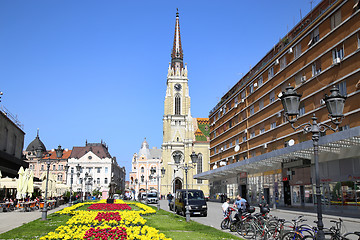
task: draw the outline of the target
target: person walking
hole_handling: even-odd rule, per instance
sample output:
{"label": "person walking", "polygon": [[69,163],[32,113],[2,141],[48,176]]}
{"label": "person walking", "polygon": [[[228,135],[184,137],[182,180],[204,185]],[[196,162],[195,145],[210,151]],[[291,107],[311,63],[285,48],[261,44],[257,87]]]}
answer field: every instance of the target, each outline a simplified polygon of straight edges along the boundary
{"label": "person walking", "polygon": [[172,194],[170,192],[167,194],[167,198],[169,205],[170,208],[170,204],[173,198]]}
{"label": "person walking", "polygon": [[268,204],[264,197],[264,195],[262,195],[260,200],[259,205],[260,208],[264,208],[264,207],[268,208]]}

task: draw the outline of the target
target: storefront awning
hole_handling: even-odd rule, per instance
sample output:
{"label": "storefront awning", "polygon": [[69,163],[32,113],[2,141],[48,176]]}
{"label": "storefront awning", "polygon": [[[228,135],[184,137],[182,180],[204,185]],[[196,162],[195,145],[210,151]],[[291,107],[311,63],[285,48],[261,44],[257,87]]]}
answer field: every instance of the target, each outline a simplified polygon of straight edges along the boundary
{"label": "storefront awning", "polygon": [[[313,141],[311,140],[297,144],[270,152],[221,167],[205,172],[194,175],[195,179],[209,180],[212,179],[222,179],[236,176],[241,172],[247,172],[251,174],[280,169],[282,163],[288,162],[299,159],[313,159]],[[343,159],[356,156],[360,157],[360,125],[359,127],[351,128],[350,129],[324,136],[319,138],[319,162],[336,159]]]}

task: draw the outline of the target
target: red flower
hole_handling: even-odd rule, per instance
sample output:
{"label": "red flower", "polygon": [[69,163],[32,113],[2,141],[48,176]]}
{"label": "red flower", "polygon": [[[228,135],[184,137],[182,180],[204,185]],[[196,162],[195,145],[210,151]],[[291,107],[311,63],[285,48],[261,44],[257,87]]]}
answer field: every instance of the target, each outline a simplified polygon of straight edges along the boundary
{"label": "red flower", "polygon": [[109,211],[120,210],[131,210],[131,207],[129,205],[125,204],[112,204],[102,203],[98,203],[96,204],[92,204],[92,205],[88,207],[88,209],[93,210],[105,210]]}

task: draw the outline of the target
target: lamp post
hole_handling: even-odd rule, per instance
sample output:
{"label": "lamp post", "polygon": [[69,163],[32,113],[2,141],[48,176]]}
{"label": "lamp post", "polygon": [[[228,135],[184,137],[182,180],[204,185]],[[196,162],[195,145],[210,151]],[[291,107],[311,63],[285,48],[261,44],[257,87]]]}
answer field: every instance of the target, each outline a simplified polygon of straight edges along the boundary
{"label": "lamp post", "polygon": [[[159,175],[153,176],[157,178],[157,188],[158,186],[157,196],[158,200],[157,204],[157,208],[159,211],[160,207],[160,192],[159,179],[163,177],[164,177],[166,170],[163,166],[161,170],[161,175],[157,174]],[[152,168],[150,169],[151,175],[154,175],[156,173],[156,169],[154,168]]]}
{"label": "lamp post", "polygon": [[181,153],[176,153],[173,155],[175,163],[178,169],[184,169],[186,177],[186,204],[185,209],[186,207],[186,214],[185,212],[186,218],[186,222],[189,222],[190,220],[190,215],[188,197],[188,183],[187,178],[188,170],[189,170],[196,167],[196,163],[198,159],[198,154],[197,154],[194,152],[192,152],[191,156],[190,154],[191,162],[181,165],[180,161],[181,157]]}
{"label": "lamp post", "polygon": [[311,122],[308,122],[295,127],[294,124],[297,120],[299,113],[299,109],[300,99],[302,95],[297,93],[292,86],[289,85],[280,97],[284,110],[284,114],[286,118],[291,124],[292,128],[296,131],[298,129],[303,129],[307,133],[311,132],[314,150],[315,173],[316,183],[317,214],[317,224],[318,230],[317,234],[316,239],[325,239],[323,228],[321,198],[320,184],[318,150],[320,133],[324,132],[328,129],[334,131],[334,132],[338,130],[338,126],[341,122],[344,117],[343,112],[346,96],[342,96],[339,92],[339,89],[334,86],[330,91],[331,93],[329,96],[325,94],[324,100],[326,104],[327,109],[329,113],[329,117],[331,121],[336,127],[334,128],[326,124],[320,123],[317,122],[317,118],[314,113]]}
{"label": "lamp post", "polygon": [[[47,210],[48,212],[47,205],[47,200],[48,182],[50,165],[52,161],[50,158],[51,154],[49,152],[45,157],[45,162],[47,165],[46,185],[45,190],[44,205],[42,211],[42,219],[40,220],[47,220]],[[62,150],[60,144],[56,150],[55,149],[57,159],[59,159],[62,157],[64,148]],[[43,154],[43,150],[39,145],[39,147],[36,151],[36,156],[39,158],[41,158]]]}
{"label": "lamp post", "polygon": [[[70,174],[71,177],[70,182],[70,195],[69,206],[73,205],[72,204],[72,191],[73,177],[73,173],[74,175],[73,169],[71,169]],[[80,172],[81,166],[78,164],[76,167],[76,172],[78,178],[80,176]],[[69,168],[70,168],[68,164],[65,165],[65,170],[68,175],[68,172]]]}
{"label": "lamp post", "polygon": [[[137,184],[138,186],[138,182],[139,184],[138,188],[138,192],[137,196],[139,196],[140,190],[140,184],[138,180],[136,177],[135,182],[135,189]],[[136,196],[134,196],[134,199],[136,199]],[[138,199],[139,201],[140,203],[140,199]]]}
{"label": "lamp post", "polygon": [[90,183],[91,185],[92,180],[92,176],[87,172],[85,173],[84,184],[84,194],[83,199],[85,202],[86,196],[86,194],[89,189],[88,190]]}

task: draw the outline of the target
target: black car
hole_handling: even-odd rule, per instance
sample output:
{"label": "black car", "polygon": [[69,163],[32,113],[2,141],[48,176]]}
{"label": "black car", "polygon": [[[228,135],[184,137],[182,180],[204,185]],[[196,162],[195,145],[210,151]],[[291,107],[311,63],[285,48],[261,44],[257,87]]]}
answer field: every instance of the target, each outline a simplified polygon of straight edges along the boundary
{"label": "black car", "polygon": [[[189,210],[191,215],[200,215],[206,217],[207,215],[207,204],[202,190],[190,189],[188,191],[188,196]],[[185,216],[186,210],[185,205],[186,207],[186,190],[182,189],[183,190],[178,190],[176,191],[175,200],[175,210],[177,214],[181,214]]]}

